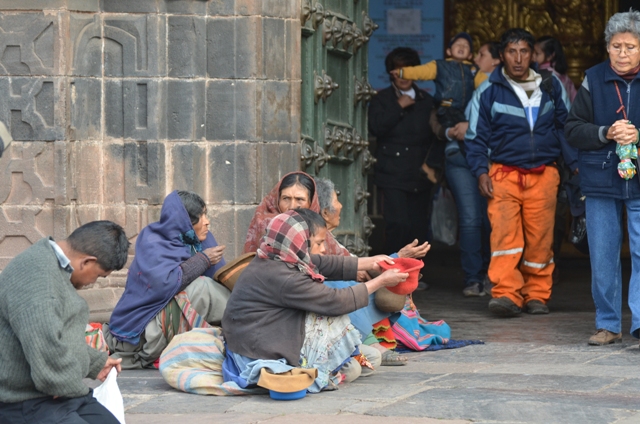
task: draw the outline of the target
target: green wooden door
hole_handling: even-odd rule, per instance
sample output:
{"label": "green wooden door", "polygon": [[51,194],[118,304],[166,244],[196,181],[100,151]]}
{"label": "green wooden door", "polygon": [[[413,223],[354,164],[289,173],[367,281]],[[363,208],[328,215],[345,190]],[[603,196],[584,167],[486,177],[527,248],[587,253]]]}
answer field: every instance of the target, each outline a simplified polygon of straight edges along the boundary
{"label": "green wooden door", "polygon": [[367,43],[372,33],[377,27],[368,17],[368,0],[303,0],[301,13],[302,29],[302,64],[301,163],[302,169],[311,174],[331,179],[340,193],[339,199],[343,206],[340,226],[333,232],[337,239],[353,253],[359,256],[366,256],[370,249],[366,241],[372,230],[371,221],[367,215],[367,172],[375,160],[368,151],[367,130],[367,101],[375,94],[367,80]]}

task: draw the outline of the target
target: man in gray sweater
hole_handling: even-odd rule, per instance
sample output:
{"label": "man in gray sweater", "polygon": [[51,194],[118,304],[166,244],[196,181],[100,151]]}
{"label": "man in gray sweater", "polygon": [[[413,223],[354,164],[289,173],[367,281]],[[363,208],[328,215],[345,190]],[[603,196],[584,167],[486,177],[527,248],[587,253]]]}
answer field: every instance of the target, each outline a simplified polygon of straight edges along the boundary
{"label": "man in gray sweater", "polygon": [[94,283],[98,277],[107,277],[112,271],[121,269],[126,262],[129,243],[123,229],[111,221],[94,221],[79,227],[65,240],[56,242],[50,237],[40,240],[13,259],[0,274],[0,423],[85,423],[118,424],[117,419],[93,398],[90,389],[82,382],[83,377],[104,380],[113,366],[120,370],[120,360],[109,358],[107,353],[94,350],[86,344],[84,333],[89,317],[89,310],[85,301],[77,294],[76,289]]}

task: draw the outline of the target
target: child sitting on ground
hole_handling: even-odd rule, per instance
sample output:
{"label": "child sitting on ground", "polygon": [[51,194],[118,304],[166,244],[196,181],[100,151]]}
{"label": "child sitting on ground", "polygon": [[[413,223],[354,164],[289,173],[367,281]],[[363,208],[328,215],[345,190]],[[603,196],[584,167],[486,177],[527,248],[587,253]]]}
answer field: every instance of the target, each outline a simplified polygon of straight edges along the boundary
{"label": "child sitting on ground", "polygon": [[461,32],[452,38],[446,51],[447,58],[434,60],[423,65],[407,67],[391,71],[391,73],[401,78],[411,80],[433,80],[436,86],[434,98],[439,105],[437,112],[438,122],[445,128],[450,128],[461,122],[466,120],[464,112],[466,106],[472,96],[474,89],[487,79],[487,74],[478,71],[471,61],[472,55],[472,38],[467,32]]}

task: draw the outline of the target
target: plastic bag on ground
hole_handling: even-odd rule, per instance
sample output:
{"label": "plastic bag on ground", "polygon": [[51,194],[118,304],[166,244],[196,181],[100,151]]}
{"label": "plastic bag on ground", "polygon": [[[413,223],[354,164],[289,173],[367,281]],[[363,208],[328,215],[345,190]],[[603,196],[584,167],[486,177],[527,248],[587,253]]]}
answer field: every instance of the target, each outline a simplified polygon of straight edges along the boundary
{"label": "plastic bag on ground", "polygon": [[454,198],[451,191],[441,186],[434,199],[433,204],[431,220],[431,230],[434,240],[444,243],[450,246],[454,245],[457,240],[457,211]]}
{"label": "plastic bag on ground", "polygon": [[101,404],[112,413],[121,424],[125,424],[125,419],[123,399],[117,383],[117,371],[115,367],[113,367],[104,382],[99,386],[93,390],[93,395],[97,400]]}

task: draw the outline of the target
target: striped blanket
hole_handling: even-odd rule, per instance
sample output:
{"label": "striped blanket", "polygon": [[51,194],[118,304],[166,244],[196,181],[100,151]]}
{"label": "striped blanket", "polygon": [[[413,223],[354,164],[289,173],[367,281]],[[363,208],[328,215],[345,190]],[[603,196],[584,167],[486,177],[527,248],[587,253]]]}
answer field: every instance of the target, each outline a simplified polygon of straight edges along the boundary
{"label": "striped blanket", "polygon": [[168,384],[176,389],[189,393],[206,395],[225,396],[255,394],[265,394],[264,389],[243,389],[233,382],[223,382],[222,369],[222,364],[225,358],[224,341],[221,330],[218,326],[208,328],[197,328],[184,333],[175,335],[160,357],[160,373]]}
{"label": "striped blanket", "polygon": [[388,318],[378,322],[373,325],[373,332],[380,344],[389,349],[395,349],[399,346],[415,351],[420,351],[425,350],[433,345],[442,345],[448,343],[451,333],[450,327],[442,320],[430,322],[421,317],[419,312],[412,300],[411,295],[408,295],[405,302],[405,306],[397,318],[392,323]]}

